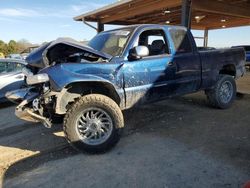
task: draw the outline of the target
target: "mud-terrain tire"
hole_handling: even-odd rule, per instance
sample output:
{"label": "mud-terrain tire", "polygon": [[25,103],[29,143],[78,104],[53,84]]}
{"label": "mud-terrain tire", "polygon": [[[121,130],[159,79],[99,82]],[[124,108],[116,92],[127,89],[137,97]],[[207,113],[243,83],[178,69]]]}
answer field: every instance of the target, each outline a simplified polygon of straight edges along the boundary
{"label": "mud-terrain tire", "polygon": [[63,125],[65,136],[68,142],[76,149],[90,153],[102,153],[110,149],[119,141],[122,129],[124,125],[123,115],[119,107],[113,100],[106,96],[97,94],[91,94],[82,97],[73,104],[66,114],[64,120],[64,125]]}
{"label": "mud-terrain tire", "polygon": [[236,91],[237,93],[236,85],[235,81],[233,77],[229,75],[220,75],[218,80],[213,89],[209,90],[206,91],[206,93],[208,100],[213,107],[221,109],[226,109],[230,108],[234,101],[236,97]]}

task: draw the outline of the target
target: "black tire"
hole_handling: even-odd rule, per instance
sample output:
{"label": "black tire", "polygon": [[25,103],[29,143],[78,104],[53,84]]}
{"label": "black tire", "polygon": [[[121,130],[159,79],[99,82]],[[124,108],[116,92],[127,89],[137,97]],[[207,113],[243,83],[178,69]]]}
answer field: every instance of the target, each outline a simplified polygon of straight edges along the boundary
{"label": "black tire", "polygon": [[[73,147],[81,151],[84,151],[90,153],[101,153],[107,151],[113,147],[119,141],[121,134],[122,129],[124,125],[123,115],[118,105],[110,98],[103,95],[95,94],[91,94],[82,97],[77,101],[73,104],[66,114],[64,120],[64,126],[63,126],[66,139]],[[83,141],[87,137],[81,138],[81,134],[83,134],[79,130],[78,126],[80,119],[87,109],[87,113],[89,113],[88,109],[98,109],[104,113],[108,116],[112,125],[108,125],[113,128],[109,131],[109,136],[106,136],[105,141],[99,144],[89,144]],[[94,128],[95,129],[95,137],[97,133],[97,125],[93,128],[90,128],[91,124],[86,122],[88,129],[92,129],[91,136]],[[96,118],[97,114],[94,114],[92,118]],[[103,133],[105,135],[103,132],[99,135],[99,139]],[[90,117],[88,114],[88,118]],[[102,123],[99,124],[103,125]]]}
{"label": "black tire", "polygon": [[[236,93],[237,89],[236,90],[236,85],[235,81],[233,77],[229,75],[220,75],[218,80],[213,89],[206,91],[206,93],[208,100],[213,107],[221,109],[226,109],[230,108],[234,101],[236,97]],[[228,96],[228,100],[223,100],[223,97],[220,96],[221,90],[224,84],[226,84],[231,88],[230,91],[230,95]]]}

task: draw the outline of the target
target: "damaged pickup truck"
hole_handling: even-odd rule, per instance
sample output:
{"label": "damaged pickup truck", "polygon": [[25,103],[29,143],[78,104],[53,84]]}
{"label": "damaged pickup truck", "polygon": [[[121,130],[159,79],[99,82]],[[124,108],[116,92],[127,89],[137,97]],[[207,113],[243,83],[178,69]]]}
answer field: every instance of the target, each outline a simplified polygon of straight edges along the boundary
{"label": "damaged pickup truck", "polygon": [[190,31],[183,27],[156,25],[137,25],[99,33],[85,46],[70,39],[59,39],[42,46],[27,57],[27,67],[22,71],[26,76],[26,82],[29,87],[7,93],[6,98],[19,104],[16,108],[16,115],[22,119],[33,122],[41,122],[49,129],[56,120],[63,119],[63,128],[66,138],[75,148],[89,152],[102,152],[108,150],[118,142],[124,123],[122,111],[135,106],[165,99],[171,97],[192,93],[203,90],[211,104],[215,107],[225,109],[231,107],[236,95],[236,87],[235,80],[245,74],[245,49],[239,48],[204,51],[198,52],[193,36]]}

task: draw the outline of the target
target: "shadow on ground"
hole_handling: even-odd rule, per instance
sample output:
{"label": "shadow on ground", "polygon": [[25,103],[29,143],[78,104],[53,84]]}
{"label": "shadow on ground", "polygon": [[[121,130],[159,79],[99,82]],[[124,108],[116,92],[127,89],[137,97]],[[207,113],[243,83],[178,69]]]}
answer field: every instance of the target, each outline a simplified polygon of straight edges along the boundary
{"label": "shadow on ground", "polygon": [[12,106],[16,105],[15,104],[10,102],[0,102],[0,109],[6,108]]}
{"label": "shadow on ground", "polygon": [[[250,96],[241,95],[230,110],[219,110],[208,107],[205,96],[199,93],[140,107],[124,112],[126,128],[119,144],[111,151],[102,155],[92,155],[79,153],[69,147],[62,137],[53,135],[54,132],[60,132],[60,126],[52,130],[48,130],[40,126],[26,130],[16,138],[28,137],[25,141],[16,143],[12,142],[1,142],[1,146],[18,148],[24,150],[43,151],[33,157],[29,157],[12,165],[5,174],[5,187],[34,187],[39,186],[43,187],[64,186],[82,187],[83,183],[87,187],[177,187],[239,187],[250,178],[250,147],[249,126]],[[42,149],[47,147],[51,147],[48,151]],[[28,140],[29,144],[25,145]]]}

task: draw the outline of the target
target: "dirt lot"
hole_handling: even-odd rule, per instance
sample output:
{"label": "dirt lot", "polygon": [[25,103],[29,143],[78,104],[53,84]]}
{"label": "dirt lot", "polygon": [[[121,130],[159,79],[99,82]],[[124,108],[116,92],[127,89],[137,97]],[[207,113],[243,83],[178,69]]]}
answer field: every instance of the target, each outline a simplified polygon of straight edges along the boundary
{"label": "dirt lot", "polygon": [[[7,104],[1,104],[0,111],[0,167],[2,178],[4,173],[3,183],[4,187],[114,187],[193,187],[227,187],[241,187],[246,181],[250,180],[250,120],[249,116],[250,108],[250,95],[240,95],[231,109],[225,111],[214,109],[209,106],[203,93],[199,93],[173,99],[127,111],[124,113],[126,126],[122,139],[114,149],[104,155],[92,155],[79,153],[70,148],[64,139],[60,124],[52,129],[47,129],[38,124],[29,124],[14,117],[14,107]],[[244,90],[249,86],[250,91],[250,75],[244,81]]]}

